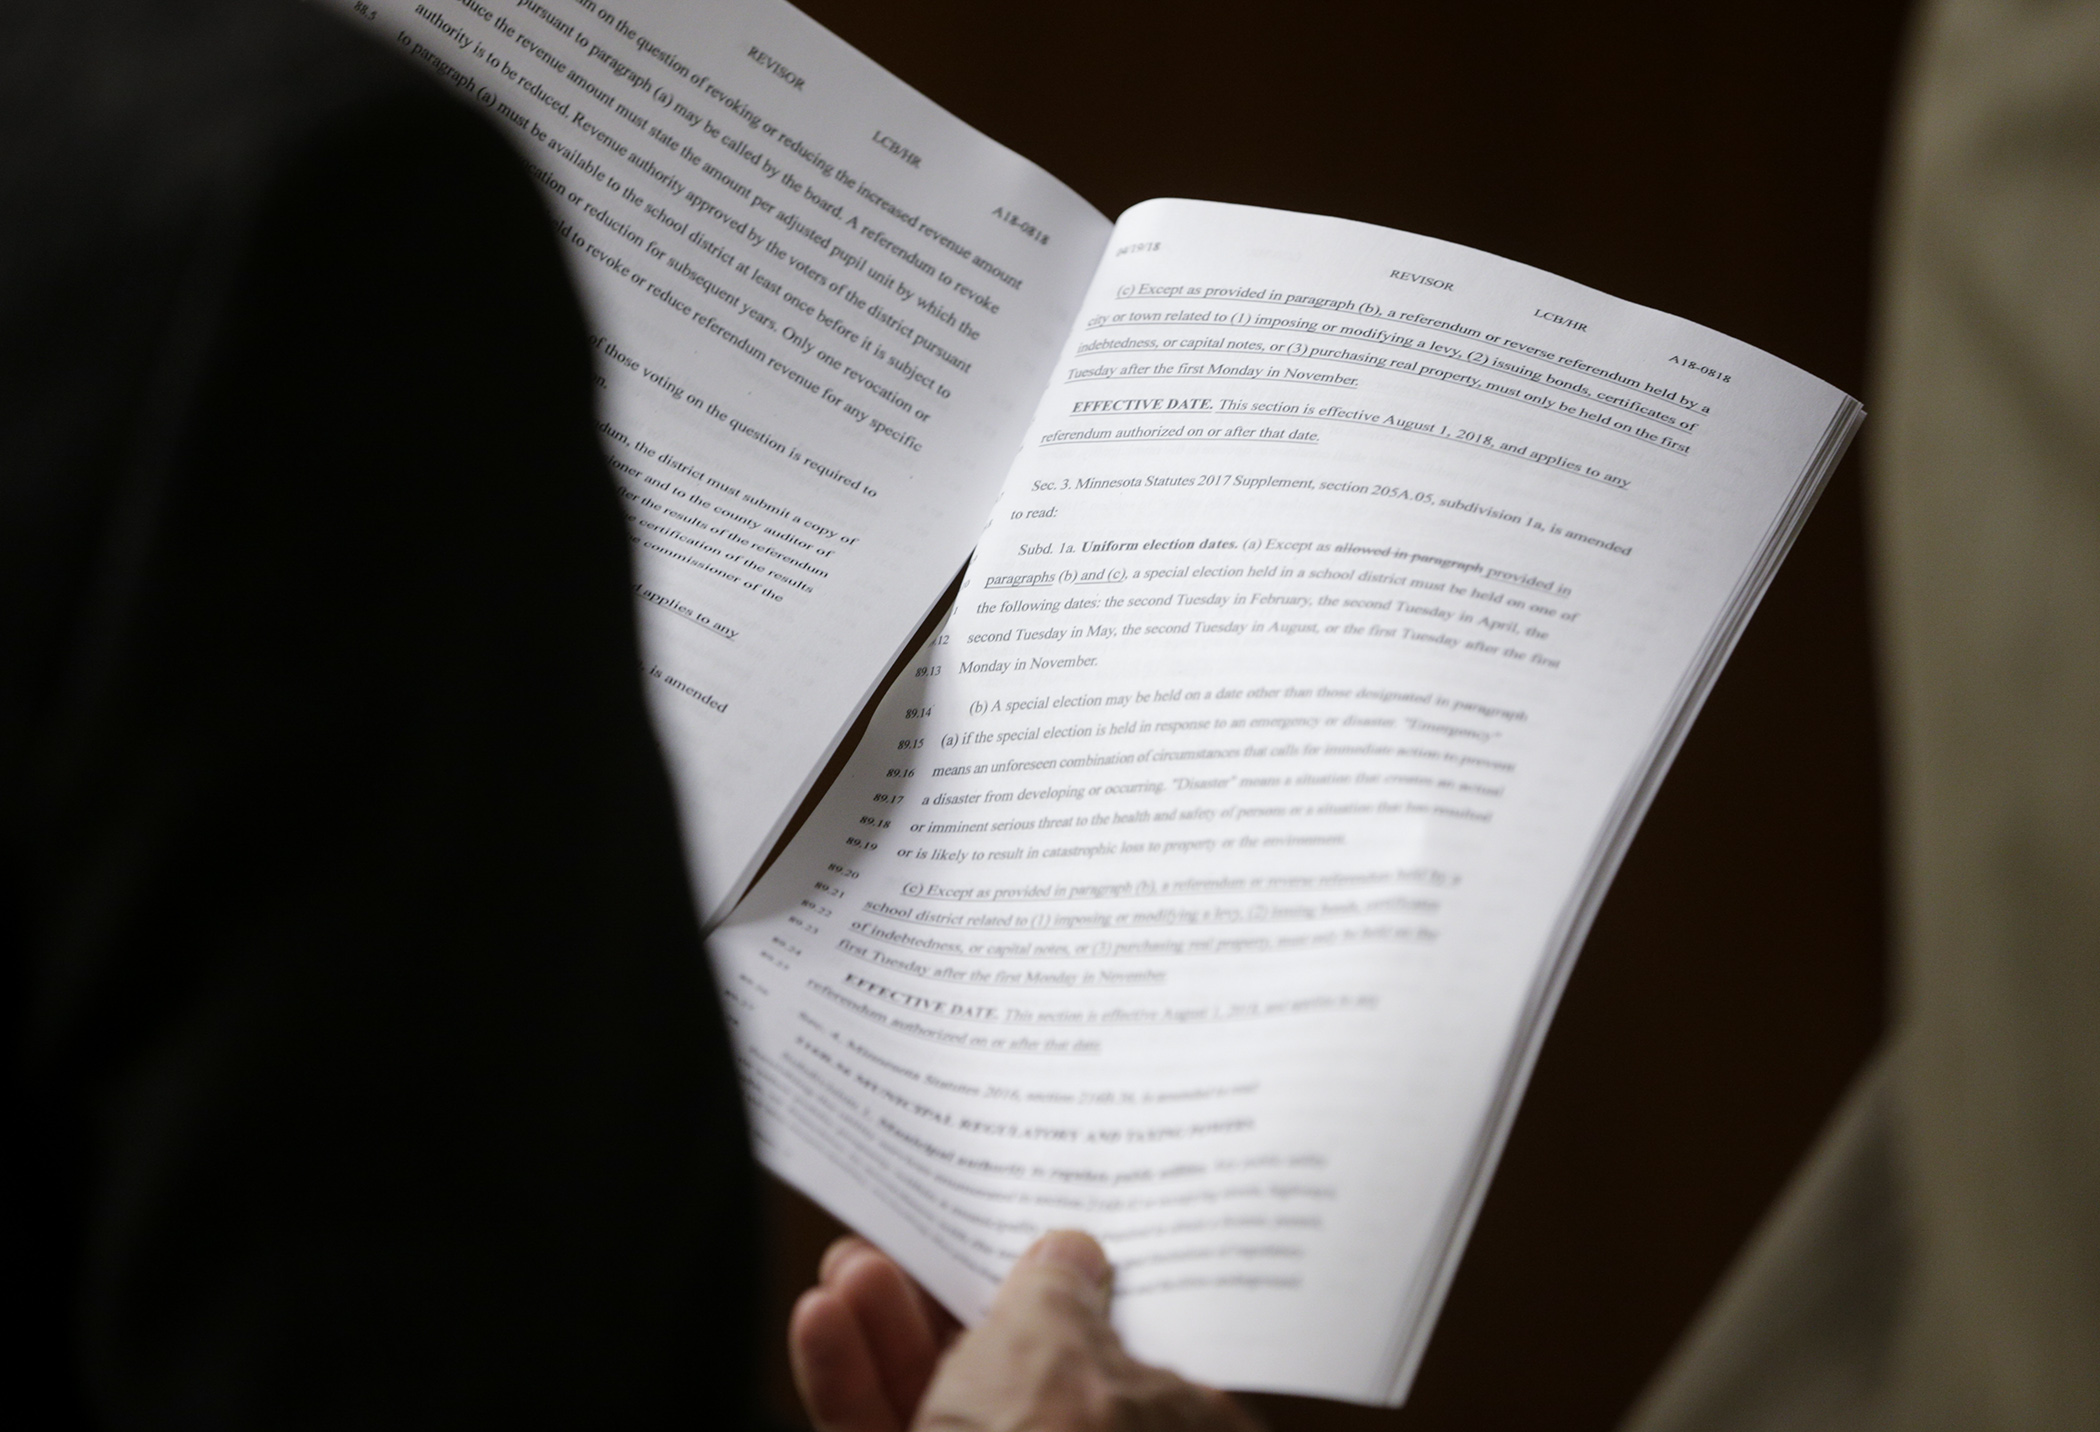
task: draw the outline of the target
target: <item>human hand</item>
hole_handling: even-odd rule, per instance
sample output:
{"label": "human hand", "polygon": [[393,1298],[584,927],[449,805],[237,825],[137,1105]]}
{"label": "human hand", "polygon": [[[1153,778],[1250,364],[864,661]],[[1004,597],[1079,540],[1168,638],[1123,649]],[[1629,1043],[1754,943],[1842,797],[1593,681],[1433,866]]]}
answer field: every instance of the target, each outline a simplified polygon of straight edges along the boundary
{"label": "human hand", "polygon": [[966,1333],[891,1260],[862,1239],[842,1239],[826,1252],[816,1286],[801,1297],[789,1322],[790,1352],[798,1388],[818,1432],[1128,1432],[1153,1428],[1192,1432],[1258,1432],[1258,1424],[1225,1394],[1131,1359],[1107,1319],[1113,1273],[1099,1244],[1084,1234],[1066,1231],[1044,1235],[1014,1266],[982,1325]]}

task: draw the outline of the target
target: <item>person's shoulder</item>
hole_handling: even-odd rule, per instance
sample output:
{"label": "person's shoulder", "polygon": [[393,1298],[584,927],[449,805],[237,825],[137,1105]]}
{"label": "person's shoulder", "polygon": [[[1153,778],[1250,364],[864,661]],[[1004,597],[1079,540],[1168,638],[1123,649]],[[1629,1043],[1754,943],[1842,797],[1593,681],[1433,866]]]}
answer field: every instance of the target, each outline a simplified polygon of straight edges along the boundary
{"label": "person's shoulder", "polygon": [[[257,266],[298,260],[323,269],[343,256],[349,237],[327,232],[329,213],[351,214],[402,249],[426,242],[402,191],[453,193],[459,208],[489,190],[533,196],[522,162],[489,121],[376,26],[301,0],[0,0],[0,330],[9,340],[0,358],[0,604],[48,612],[33,633],[0,633],[0,766],[5,764],[9,703],[39,659],[22,653],[60,642],[64,615],[51,595],[81,590],[118,492],[150,470],[185,419],[194,386]],[[313,218],[314,193],[332,192],[336,208]]]}
{"label": "person's shoulder", "polygon": [[372,24],[359,25],[348,12],[307,0],[14,0],[0,10],[0,73],[7,80],[0,110],[11,121],[38,105],[52,119],[72,119],[89,132],[138,136],[140,124],[190,123],[211,127],[214,139],[236,139],[233,128],[321,113],[405,85],[422,83],[420,74],[387,46]]}
{"label": "person's shoulder", "polygon": [[297,0],[15,0],[0,23],[0,134],[0,193],[12,192],[15,222],[33,214],[63,225],[70,209],[101,210],[99,222],[186,207],[269,169],[292,146],[334,117],[417,95],[436,97],[431,79],[339,13]]}

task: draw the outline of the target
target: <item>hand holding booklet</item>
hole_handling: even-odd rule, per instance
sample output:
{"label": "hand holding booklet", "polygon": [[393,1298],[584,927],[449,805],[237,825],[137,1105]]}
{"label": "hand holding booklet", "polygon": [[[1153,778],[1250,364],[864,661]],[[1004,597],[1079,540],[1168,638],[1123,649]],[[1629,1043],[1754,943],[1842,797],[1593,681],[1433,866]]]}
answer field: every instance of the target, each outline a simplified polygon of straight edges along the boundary
{"label": "hand holding booklet", "polygon": [[[1339,219],[1162,198],[1109,222],[1056,180],[949,116],[779,0],[367,0],[350,8],[492,112],[539,174],[596,323],[607,448],[629,509],[647,669],[764,1163],[884,1247],[966,1320],[1040,1230],[1075,1225],[1099,1236],[1118,1266],[1116,1319],[1135,1354],[1223,1385],[1397,1404],[1407,1391],[1568,968],[1637,823],[1695,713],[1862,416],[1844,393],[1725,336],[1479,251]],[[750,880],[928,611],[967,562],[953,610],[889,688],[842,773],[755,887]]]}

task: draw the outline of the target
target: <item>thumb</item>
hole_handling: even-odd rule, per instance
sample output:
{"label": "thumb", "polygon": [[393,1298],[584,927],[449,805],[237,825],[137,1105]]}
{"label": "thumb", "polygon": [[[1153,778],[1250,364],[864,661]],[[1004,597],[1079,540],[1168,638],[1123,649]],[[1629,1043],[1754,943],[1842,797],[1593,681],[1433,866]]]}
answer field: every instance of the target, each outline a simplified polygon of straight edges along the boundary
{"label": "thumb", "polygon": [[1190,1432],[1260,1432],[1255,1423],[1225,1395],[1130,1358],[1108,1320],[1114,1277],[1101,1245],[1082,1232],[1060,1231],[1045,1235],[1018,1260],[1000,1289],[984,1322],[959,1340],[942,1364],[913,1424],[916,1432],[987,1432],[991,1429],[1031,1428],[1051,1432],[1108,1432],[1115,1428],[1170,1428]]}
{"label": "thumb", "polygon": [[1088,1321],[1102,1321],[1107,1315],[1113,1294],[1113,1269],[1102,1246],[1088,1234],[1075,1230],[1057,1230],[1044,1234],[1016,1262],[995,1297],[991,1314],[994,1318],[1030,1310],[1051,1310],[1079,1316]]}
{"label": "thumb", "polygon": [[922,1432],[978,1432],[995,1427],[1030,1427],[1076,1431],[1094,1426],[1087,1410],[1104,1402],[1116,1377],[1129,1362],[1107,1320],[1112,1280],[1109,1263],[1099,1244],[1083,1233],[1059,1230],[1041,1237],[1013,1266],[982,1323],[959,1340],[942,1363],[913,1424]]}

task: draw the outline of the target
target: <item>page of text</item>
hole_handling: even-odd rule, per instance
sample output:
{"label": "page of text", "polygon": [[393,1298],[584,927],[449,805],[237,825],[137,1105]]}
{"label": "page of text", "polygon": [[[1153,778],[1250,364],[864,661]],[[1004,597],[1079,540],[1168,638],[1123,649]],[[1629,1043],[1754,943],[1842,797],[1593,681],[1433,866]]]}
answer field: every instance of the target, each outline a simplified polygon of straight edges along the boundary
{"label": "page of text", "polygon": [[977,1316],[1009,1263],[1041,1229],[1076,1224],[1101,1237],[1118,1266],[1117,1317],[1136,1353],[1229,1386],[1396,1402],[1531,998],[1625,791],[1641,775],[1744,576],[1769,547],[1844,398],[1828,385],[1718,334],[1470,250],[1340,220],[1159,200],[1121,219],[947,623],[889,697],[845,775],[781,861],[713,939],[767,1161],[890,1250],[965,1318]]}
{"label": "page of text", "polygon": [[485,108],[530,159],[570,252],[595,329],[605,445],[630,514],[648,689],[679,792],[703,915],[727,908],[844,729],[969,553],[1102,249],[1108,222],[1056,180],[962,124],[778,0],[724,0],[701,7],[660,0],[343,0],[345,9]]}

